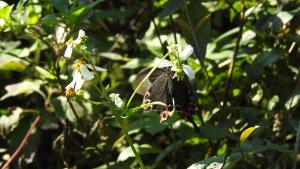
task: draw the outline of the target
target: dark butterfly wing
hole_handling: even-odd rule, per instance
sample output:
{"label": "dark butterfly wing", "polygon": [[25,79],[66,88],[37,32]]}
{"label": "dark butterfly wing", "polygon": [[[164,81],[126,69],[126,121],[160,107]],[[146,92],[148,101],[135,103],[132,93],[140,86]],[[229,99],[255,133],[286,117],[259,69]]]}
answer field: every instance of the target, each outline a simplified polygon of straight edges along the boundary
{"label": "dark butterfly wing", "polygon": [[190,88],[186,79],[181,80],[173,79],[173,97],[175,101],[176,110],[181,113],[182,117],[185,118],[189,115],[193,114],[195,112],[196,106],[195,98],[193,96]]}
{"label": "dark butterfly wing", "polygon": [[[164,103],[167,105],[172,104],[173,97],[172,96],[173,89],[172,78],[169,74],[165,72],[156,78],[152,83],[152,85],[147,94],[147,95],[144,96],[144,102],[150,102],[159,101]],[[154,105],[153,110],[160,110],[162,109],[155,106]]]}
{"label": "dark butterfly wing", "polygon": [[[168,68],[157,68],[143,84],[141,89],[138,93],[145,96],[144,97],[143,103],[149,103],[153,102],[158,101],[165,103],[168,107],[158,106],[154,106],[149,110],[160,111],[161,121],[165,120],[171,114],[167,114],[173,109],[173,100],[174,100],[176,111],[179,112],[182,118],[185,118],[192,122],[195,128],[198,128],[195,124],[192,119],[192,114],[195,113],[197,107],[196,102],[190,87],[187,76],[181,80],[173,79],[174,73]],[[148,68],[143,70],[137,75],[137,79],[133,82],[133,87],[136,88],[139,84],[149,72],[152,69]]]}
{"label": "dark butterfly wing", "polygon": [[[153,81],[155,81],[160,75],[165,73],[166,71],[165,69],[157,68],[150,76],[150,77],[146,79],[146,82],[145,80],[143,84],[142,82],[140,89],[136,92],[139,94],[144,96],[149,90],[151,88]],[[148,68],[144,69],[138,73],[136,78],[133,82],[132,85],[133,89],[136,89],[137,87],[147,75],[151,70],[153,68]]]}

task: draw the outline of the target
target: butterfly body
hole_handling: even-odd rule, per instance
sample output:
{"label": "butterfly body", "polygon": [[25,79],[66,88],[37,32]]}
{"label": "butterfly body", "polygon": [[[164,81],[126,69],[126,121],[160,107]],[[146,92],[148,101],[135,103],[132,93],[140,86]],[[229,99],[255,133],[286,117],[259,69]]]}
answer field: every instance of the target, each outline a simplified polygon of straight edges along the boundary
{"label": "butterfly body", "polygon": [[[180,80],[174,77],[174,72],[169,68],[157,68],[149,77],[144,85],[142,83],[142,91],[138,92],[140,94],[144,96],[143,103],[149,103],[157,101],[165,103],[166,105],[165,107],[161,106],[153,106],[147,109],[148,110],[160,112],[161,121],[166,120],[174,108],[179,112],[182,118],[186,118],[194,113],[196,109],[195,99],[192,94],[187,77]],[[143,69],[138,75],[138,77],[133,84],[134,88],[137,86],[150,71],[150,69]]]}

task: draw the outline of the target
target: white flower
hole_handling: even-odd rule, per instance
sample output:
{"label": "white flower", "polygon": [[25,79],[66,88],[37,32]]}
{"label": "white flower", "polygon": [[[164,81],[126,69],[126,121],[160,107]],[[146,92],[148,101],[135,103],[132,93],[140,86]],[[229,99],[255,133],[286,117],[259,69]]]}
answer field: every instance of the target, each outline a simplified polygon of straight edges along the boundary
{"label": "white flower", "polygon": [[86,36],[84,31],[83,30],[79,30],[79,32],[77,38],[75,40],[71,39],[70,40],[66,42],[67,47],[64,54],[64,57],[70,58],[72,54],[74,44],[75,45],[76,45],[80,44],[85,36]]}
{"label": "white flower", "polygon": [[113,103],[114,101],[114,103],[117,107],[121,108],[121,107],[123,104],[123,102],[119,96],[120,95],[116,93],[112,93],[109,95],[109,99],[110,98]]}
{"label": "white flower", "polygon": [[[188,59],[192,54],[194,50],[192,46],[190,45],[189,44],[186,48],[180,51],[179,58],[182,61],[184,61]],[[183,70],[187,76],[191,79],[195,78],[195,73],[191,67],[189,65],[183,64],[182,67],[183,65]],[[176,65],[168,60],[164,59],[159,66],[160,67],[171,67],[171,70],[176,71],[177,69]],[[167,48],[170,50],[171,50],[171,48]]]}
{"label": "white flower", "polygon": [[84,81],[91,80],[94,78],[94,74],[88,69],[94,70],[94,67],[96,71],[105,71],[107,70],[100,67],[94,66],[90,64],[86,64],[86,62],[81,60],[77,60],[79,61],[75,61],[74,66],[75,70],[73,75],[73,79],[71,83],[70,84],[66,86],[66,90],[68,90],[71,88],[75,91],[80,90],[84,83]]}

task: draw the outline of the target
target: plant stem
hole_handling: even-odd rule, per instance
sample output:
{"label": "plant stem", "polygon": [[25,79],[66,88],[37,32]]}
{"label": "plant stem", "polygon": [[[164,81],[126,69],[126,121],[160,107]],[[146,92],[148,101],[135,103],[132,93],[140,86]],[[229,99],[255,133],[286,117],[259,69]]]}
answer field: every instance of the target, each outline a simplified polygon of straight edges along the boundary
{"label": "plant stem", "polygon": [[[128,133],[127,128],[127,123],[121,118],[119,114],[119,111],[115,109],[115,107],[111,101],[110,100],[107,92],[102,83],[100,78],[98,74],[96,73],[96,79],[97,79],[100,86],[100,88],[98,87],[94,84],[94,86],[101,96],[102,95],[105,99],[106,100],[110,101],[108,105],[110,110],[112,110],[120,125],[122,129],[122,131],[125,135],[125,137],[133,152],[137,161],[139,164],[141,168],[141,169],[145,169],[145,167],[141,158],[139,154],[135,148],[132,140]],[[91,58],[90,54],[85,53],[87,54],[83,56],[90,62],[92,66],[94,71],[96,72],[96,69],[94,65],[94,63],[93,65],[90,58]],[[121,121],[123,120],[123,122]],[[126,112],[126,109],[125,110]]]}
{"label": "plant stem", "polygon": [[31,126],[27,132],[21,143],[11,157],[3,166],[1,169],[7,169],[12,161],[13,161],[24,147],[28,141],[31,133],[32,133],[32,131],[36,126],[39,123],[40,119],[40,115],[38,115],[35,119]]}
{"label": "plant stem", "polygon": [[222,107],[225,108],[227,104],[228,97],[228,93],[230,89],[231,85],[232,78],[233,72],[233,68],[234,70],[236,60],[240,46],[240,43],[243,31],[244,21],[244,13],[243,2],[242,5],[242,9],[240,14],[240,18],[239,29],[237,40],[235,45],[234,52],[232,57],[232,61],[230,65],[229,71],[229,75],[227,80],[225,90],[224,92],[223,103]]}
{"label": "plant stem", "polygon": [[[127,124],[126,120],[128,119],[124,119],[122,124],[121,127],[122,125],[122,130],[125,135],[125,137],[132,150],[135,155],[136,159],[138,162],[141,168],[141,169],[145,169],[145,167],[141,158],[139,154],[135,148],[132,140],[128,133],[127,128]],[[120,118],[119,120],[121,120]]]}
{"label": "plant stem", "polygon": [[295,155],[294,160],[293,169],[296,169],[297,167],[297,156],[299,149],[300,134],[300,122],[299,120],[298,125],[297,132],[295,146],[294,150],[295,152],[294,151]]}

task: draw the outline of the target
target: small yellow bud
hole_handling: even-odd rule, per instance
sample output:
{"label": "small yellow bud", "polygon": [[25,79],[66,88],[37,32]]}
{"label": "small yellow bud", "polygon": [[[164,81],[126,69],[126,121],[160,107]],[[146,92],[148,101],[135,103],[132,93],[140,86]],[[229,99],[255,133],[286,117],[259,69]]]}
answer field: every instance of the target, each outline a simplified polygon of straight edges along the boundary
{"label": "small yellow bud", "polygon": [[86,64],[86,62],[82,60],[78,60],[76,61],[75,61],[74,65],[73,65],[75,69],[80,70],[80,66],[83,64]]}
{"label": "small yellow bud", "polygon": [[74,89],[71,87],[70,87],[66,89],[65,93],[66,97],[71,97],[74,93]]}
{"label": "small yellow bud", "polygon": [[73,38],[70,38],[70,39],[65,43],[67,47],[69,45],[74,41]]}

